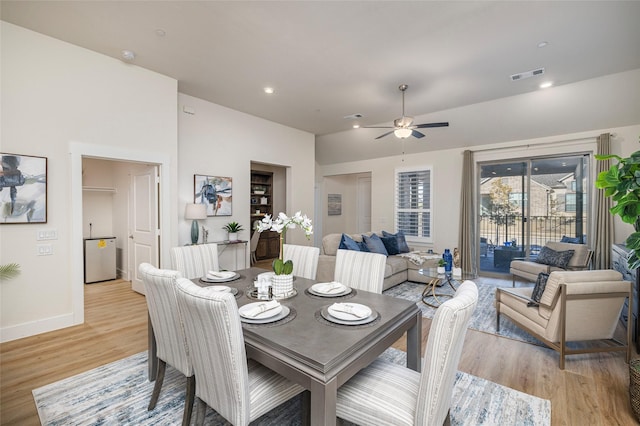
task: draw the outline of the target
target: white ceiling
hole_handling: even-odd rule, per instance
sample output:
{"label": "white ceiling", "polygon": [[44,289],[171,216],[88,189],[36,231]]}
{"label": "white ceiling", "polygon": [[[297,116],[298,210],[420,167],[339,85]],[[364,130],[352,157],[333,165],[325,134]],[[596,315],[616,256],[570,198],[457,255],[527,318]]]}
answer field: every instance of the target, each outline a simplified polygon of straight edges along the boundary
{"label": "white ceiling", "polygon": [[[355,122],[343,117],[360,112],[364,117],[356,122],[365,125],[387,125],[401,115],[401,99],[398,84],[407,83],[406,113],[416,116],[535,91],[542,80],[552,80],[556,86],[640,68],[640,1],[521,1],[517,2],[461,1],[296,1],[282,2],[260,1],[1,1],[1,19],[119,59],[124,48],[136,52],[135,64],[179,80],[179,92],[322,136],[350,129]],[[512,83],[509,75],[544,67],[545,75]],[[275,88],[273,96],[263,93],[265,85]],[[550,43],[544,48],[536,47],[542,40]],[[167,34],[162,37],[156,34],[159,28]],[[426,129],[425,133],[446,129]]]}

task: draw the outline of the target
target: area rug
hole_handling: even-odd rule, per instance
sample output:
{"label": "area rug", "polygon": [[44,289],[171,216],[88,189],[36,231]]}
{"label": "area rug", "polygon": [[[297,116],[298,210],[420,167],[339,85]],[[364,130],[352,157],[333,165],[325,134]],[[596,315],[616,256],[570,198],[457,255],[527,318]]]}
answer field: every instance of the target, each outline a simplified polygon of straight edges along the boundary
{"label": "area rug", "polygon": [[[496,287],[512,287],[512,280],[504,280],[482,277],[473,280],[477,285],[479,292],[478,304],[469,323],[469,328],[475,330],[498,335],[504,337],[538,345],[545,346],[543,343],[518,327],[509,319],[503,316],[500,323],[500,331],[496,331],[496,311],[494,305]],[[415,301],[426,318],[433,318],[436,309],[421,302],[422,293],[425,288],[425,284],[407,281],[382,292],[385,294],[407,300]],[[437,293],[441,293],[453,295],[454,291],[446,284],[437,288]],[[447,300],[446,297],[440,300]]]}
{"label": "area rug", "polygon": [[[147,412],[147,407],[154,384],[147,380],[147,351],[129,357],[33,390],[34,398],[42,425],[179,425],[182,417],[184,398],[185,378],[176,370],[168,366],[161,394],[155,410]],[[456,378],[451,414],[453,425],[501,425],[505,424],[550,425],[551,411],[550,401],[529,395],[459,371]],[[301,398],[297,397],[251,423],[255,426],[280,426],[301,424],[300,420]],[[391,348],[382,355],[391,362],[405,363],[405,352]],[[206,424],[220,426],[229,424],[212,410],[207,409]]]}

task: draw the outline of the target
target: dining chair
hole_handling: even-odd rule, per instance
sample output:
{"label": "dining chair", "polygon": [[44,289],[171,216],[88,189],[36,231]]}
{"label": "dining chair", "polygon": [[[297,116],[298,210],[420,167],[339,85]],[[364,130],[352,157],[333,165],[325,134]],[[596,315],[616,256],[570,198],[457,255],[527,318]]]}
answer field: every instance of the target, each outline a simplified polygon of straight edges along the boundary
{"label": "dining chair", "polygon": [[380,294],[382,293],[387,258],[383,254],[350,250],[338,249],[336,256],[336,262],[334,272],[334,280],[353,288],[364,290]]}
{"label": "dining chair", "polygon": [[170,249],[171,265],[172,269],[179,271],[183,277],[191,279],[204,277],[209,270],[218,271],[219,267],[217,244],[213,243],[191,245],[174,247]]}
{"label": "dining chair", "polygon": [[252,265],[256,263],[257,261],[256,253],[259,240],[261,233],[257,231],[254,231],[253,235],[251,236],[250,243],[250,264]]}
{"label": "dining chair", "polygon": [[283,244],[283,256],[284,260],[292,260],[293,264],[293,275],[315,280],[316,276],[320,251],[317,247]]}
{"label": "dining chair", "polygon": [[153,410],[158,400],[163,383],[167,363],[187,377],[185,401],[183,419],[183,425],[189,425],[193,407],[195,391],[195,378],[183,326],[183,320],[177,305],[176,292],[176,280],[181,276],[178,271],[158,269],[148,263],[140,263],[139,269],[145,288],[148,311],[156,341],[158,365],[156,378],[148,410]]}
{"label": "dining chair", "polygon": [[217,292],[205,287],[201,287],[186,279],[178,278],[177,283],[178,305],[185,318],[185,329],[196,377],[196,398],[197,404],[196,425],[203,424],[207,405],[228,421],[234,425],[246,425],[285,402],[304,391],[303,387],[290,381],[277,373],[252,360],[247,360],[241,322],[235,297],[230,293]]}
{"label": "dining chair", "polygon": [[359,372],[338,389],[337,402],[337,416],[345,420],[361,425],[439,425],[451,423],[449,414],[454,383],[469,320],[477,304],[478,292],[476,285],[471,281],[465,281],[460,285],[453,298],[446,301],[437,309],[431,324],[420,373],[400,365],[389,362],[379,358]]}

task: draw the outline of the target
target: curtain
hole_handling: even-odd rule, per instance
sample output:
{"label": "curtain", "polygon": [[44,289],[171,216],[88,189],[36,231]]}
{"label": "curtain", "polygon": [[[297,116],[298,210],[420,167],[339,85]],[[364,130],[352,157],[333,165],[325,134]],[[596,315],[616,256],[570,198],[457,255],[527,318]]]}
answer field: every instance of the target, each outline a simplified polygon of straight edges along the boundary
{"label": "curtain", "polygon": [[461,267],[464,272],[477,276],[477,253],[476,248],[479,241],[475,232],[475,206],[473,202],[474,181],[473,176],[473,153],[469,150],[464,150],[463,155],[460,210],[459,239],[458,244],[461,260]]}
{"label": "curtain", "polygon": [[[609,210],[613,205],[612,200],[604,195],[604,190],[597,190],[595,196],[596,207],[594,245],[594,269],[607,269],[611,268],[611,246],[613,243],[614,230],[613,217]],[[610,142],[610,133],[601,134],[597,139],[597,155],[607,155],[611,153]],[[609,169],[611,165],[609,160],[603,161],[597,160],[596,169],[598,174]]]}

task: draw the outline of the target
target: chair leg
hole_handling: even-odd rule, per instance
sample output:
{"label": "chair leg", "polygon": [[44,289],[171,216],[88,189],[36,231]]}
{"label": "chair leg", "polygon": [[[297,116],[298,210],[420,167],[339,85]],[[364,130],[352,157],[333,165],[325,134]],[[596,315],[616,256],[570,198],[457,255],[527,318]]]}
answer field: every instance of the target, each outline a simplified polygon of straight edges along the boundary
{"label": "chair leg", "polygon": [[166,367],[166,362],[163,360],[158,358],[157,374],[150,402],[148,406],[149,411],[154,409],[158,400],[159,396],[162,386],[164,378]]}
{"label": "chair leg", "polygon": [[189,426],[191,419],[194,401],[195,395],[195,374],[187,378],[186,390],[184,412],[182,426]]}
{"label": "chair leg", "polygon": [[204,420],[206,412],[206,403],[199,398],[196,398],[197,407],[196,412],[196,426],[200,426],[204,425]]}

